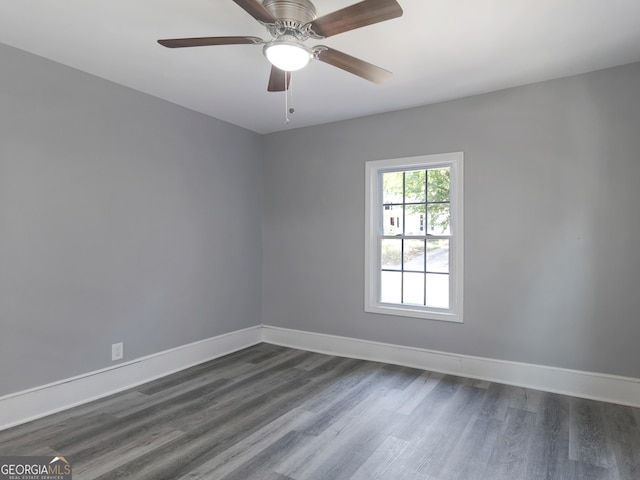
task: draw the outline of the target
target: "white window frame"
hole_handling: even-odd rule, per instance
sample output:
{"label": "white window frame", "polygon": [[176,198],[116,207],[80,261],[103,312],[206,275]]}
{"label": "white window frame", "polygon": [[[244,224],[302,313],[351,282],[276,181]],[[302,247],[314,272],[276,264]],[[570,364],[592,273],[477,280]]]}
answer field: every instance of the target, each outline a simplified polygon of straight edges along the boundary
{"label": "white window frame", "polygon": [[[463,152],[450,153],[371,161],[365,162],[365,176],[366,180],[365,191],[366,199],[365,208],[366,212],[365,223],[365,312],[463,323],[464,224],[463,213]],[[451,309],[442,309],[402,304],[381,303],[379,299],[381,268],[380,240],[382,233],[382,173],[401,170],[431,169],[440,167],[450,167],[450,201],[451,213],[450,232],[450,303]]]}

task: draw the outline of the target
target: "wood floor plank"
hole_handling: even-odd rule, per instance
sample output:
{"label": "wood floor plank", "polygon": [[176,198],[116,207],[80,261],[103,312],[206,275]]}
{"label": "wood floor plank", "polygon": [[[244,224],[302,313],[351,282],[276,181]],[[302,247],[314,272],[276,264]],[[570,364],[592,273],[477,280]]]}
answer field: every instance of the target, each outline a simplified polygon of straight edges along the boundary
{"label": "wood floor plank", "polygon": [[483,403],[480,415],[485,418],[492,417],[501,420],[506,420],[509,412],[509,408],[512,407],[513,401],[513,395],[510,386],[496,383],[491,383],[486,390],[486,394]]}
{"label": "wood floor plank", "polygon": [[391,393],[397,398],[396,402],[395,411],[401,414],[410,415],[415,409],[436,386],[444,375],[431,372],[422,372],[414,381],[403,390],[397,390]]}
{"label": "wood floor plank", "polygon": [[[282,472],[294,478],[299,479],[310,478],[340,480],[349,480],[364,463],[392,432],[398,414],[391,412],[384,412],[375,407],[376,401],[372,399],[371,408],[367,409],[361,415],[353,416],[345,427],[335,430],[336,434],[329,443],[323,443],[322,455],[315,455],[307,457],[307,461],[291,472]],[[377,396],[377,401],[383,401],[383,395],[379,391],[372,396]],[[321,444],[321,440],[315,444]]]}
{"label": "wood floor plank", "polygon": [[617,476],[613,470],[601,467],[588,463],[570,460],[566,470],[561,478],[571,480],[628,480]]}
{"label": "wood floor plank", "polygon": [[[326,411],[327,405],[331,405],[335,402],[351,394],[354,387],[366,381],[376,374],[376,368],[367,362],[351,359],[350,362],[350,368],[342,375],[324,389],[318,391],[314,397],[307,399],[303,406],[307,410],[313,412],[321,412]],[[330,367],[331,363],[322,364],[322,368]]]}
{"label": "wood floor plank", "polygon": [[429,392],[415,409],[410,417],[404,420],[402,429],[398,436],[402,439],[411,440],[423,438],[424,432],[416,429],[416,425],[421,425],[424,430],[428,430],[433,422],[435,422],[442,411],[453,397],[464,380],[457,377],[447,375],[442,377],[435,387]]}
{"label": "wood floor plank", "polygon": [[613,458],[617,475],[621,478],[640,479],[640,457],[637,453],[638,446],[640,445],[640,429],[635,419],[632,409],[627,407],[609,404],[602,404],[603,410],[604,422],[607,432],[607,437],[610,448],[613,453]]}
{"label": "wood floor plank", "polygon": [[313,422],[305,428],[305,432],[311,435],[317,435],[326,429],[331,427],[336,420],[342,416],[349,413],[368,397],[377,389],[381,389],[390,390],[395,388],[397,384],[397,378],[393,376],[389,376],[389,372],[381,367],[367,374],[356,376],[349,376],[350,380],[355,379],[355,381],[349,382],[347,387],[344,383],[338,382],[341,385],[343,393],[334,392],[334,388],[335,384],[323,392],[318,394],[319,397],[326,397],[326,391],[332,391],[334,397],[331,402],[325,402],[324,408],[318,412]]}
{"label": "wood floor plank", "polygon": [[304,377],[301,372],[294,369],[290,369],[279,372],[272,372],[266,376],[254,377],[231,383],[224,388],[214,393],[210,396],[198,398],[181,414],[165,419],[169,424],[178,430],[189,431],[197,429],[203,424],[227,410],[235,408],[238,403],[251,398],[255,395],[259,395],[274,388],[278,389],[281,385],[285,385],[289,382],[293,382]]}
{"label": "wood floor plank", "polygon": [[302,351],[263,343],[111,396],[36,421],[0,432],[0,455],[63,455],[71,459],[77,480],[518,480],[637,480],[640,476],[640,409],[591,401],[404,367]]}
{"label": "wood floor plank", "polygon": [[575,398],[570,400],[570,434],[569,455],[570,459],[578,462],[585,463],[608,469],[613,466],[613,457],[608,445],[602,410],[603,404],[599,402]]}
{"label": "wood floor plank", "polygon": [[292,431],[297,431],[300,425],[308,421],[312,414],[299,408],[295,408],[288,411],[275,420],[244,439],[231,446],[219,455],[183,476],[180,480],[207,480],[213,478],[218,478],[229,474],[237,469],[249,459],[259,454],[271,446],[275,438],[279,438]]}
{"label": "wood floor plank", "polygon": [[388,436],[382,443],[372,454],[356,471],[350,480],[369,480],[379,478],[397,478],[395,468],[398,465],[397,460],[411,443],[407,441],[399,439],[393,436]]}
{"label": "wood floor plank", "polygon": [[635,419],[635,423],[638,428],[640,428],[640,408],[631,408],[630,406],[630,408]]}
{"label": "wood floor plank", "polygon": [[492,417],[480,417],[476,415],[469,423],[466,430],[461,435],[461,439],[457,446],[447,457],[440,476],[448,480],[486,480],[485,473],[488,467],[488,463],[495,448],[499,437],[505,428],[505,421]]}
{"label": "wood floor plank", "polygon": [[109,452],[109,455],[102,455],[94,457],[90,460],[85,459],[81,460],[79,456],[73,456],[73,478],[76,480],[82,480],[94,478],[101,475],[107,474],[113,470],[142,455],[151,452],[159,447],[176,439],[181,437],[184,433],[168,427],[159,426],[158,428],[145,433],[144,435],[137,435],[109,448],[105,446],[104,450]]}
{"label": "wood floor plank", "polygon": [[[184,388],[188,386],[193,379],[200,383],[210,380],[215,380],[217,375],[228,375],[227,369],[242,368],[243,364],[250,363],[245,359],[250,355],[246,354],[242,355],[240,351],[227,357],[222,357],[166,376],[137,387],[137,391],[150,396],[160,392],[167,394],[172,387]],[[248,364],[245,368],[251,368]]]}
{"label": "wood floor plank", "polygon": [[385,382],[389,388],[403,391],[419,377],[423,374],[423,371],[415,368],[410,367],[382,364],[380,370],[387,378]]}
{"label": "wood floor plank", "polygon": [[308,359],[299,363],[296,367],[297,368],[305,370],[311,370],[322,365],[323,364],[333,360],[337,357],[330,355],[319,355],[308,357]]}
{"label": "wood floor plank", "polygon": [[46,445],[58,451],[54,443],[62,438],[68,438],[74,435],[78,431],[82,431],[89,429],[96,431],[109,428],[113,419],[110,416],[101,414],[91,414],[86,416],[73,417],[55,424],[38,429],[28,435],[8,440],[5,448],[3,448],[4,454],[10,455],[14,454],[25,455],[31,455],[32,448],[41,445]]}
{"label": "wood floor plank", "polygon": [[292,449],[304,439],[307,435],[298,431],[292,430],[280,437],[275,437],[269,446],[260,452],[252,456],[247,456],[246,461],[234,470],[223,477],[217,476],[221,480],[245,480],[249,478],[263,478],[273,473],[278,464],[288,453]]}
{"label": "wood floor plank", "polygon": [[281,356],[289,350],[284,347],[278,347],[280,348],[260,349],[262,350],[256,349],[255,353],[249,358],[244,358],[243,361],[254,364],[254,365],[258,365],[268,360]]}
{"label": "wood floor plank", "polygon": [[[277,471],[295,478],[308,478],[315,472],[322,479],[322,459],[332,458],[331,463],[349,464],[349,471],[359,468],[358,464],[364,462],[369,455],[377,448],[376,442],[382,442],[390,435],[394,435],[399,416],[391,410],[386,407],[388,388],[378,388],[369,384],[369,395],[361,401],[353,404],[351,409],[332,419],[331,423],[315,437],[309,437],[296,448],[290,452],[288,456],[279,467]],[[377,432],[380,436],[375,438],[363,433],[363,428],[370,427],[373,420],[382,422],[384,429]],[[357,456],[350,457],[353,453],[354,441],[357,437],[361,438]],[[338,463],[336,456],[342,459]]]}
{"label": "wood floor plank", "polygon": [[429,435],[425,435],[423,440],[414,442],[422,451],[418,459],[416,471],[435,477],[439,477],[449,457],[457,450],[467,426],[476,416],[480,408],[480,400],[484,395],[486,391],[469,385],[462,385],[441,413],[438,419],[434,422],[429,430]]}
{"label": "wood floor plank", "polygon": [[522,387],[516,386],[510,386],[508,385],[503,387],[503,391],[502,395],[506,403],[508,408],[527,411],[537,413],[543,396],[543,392]]}
{"label": "wood floor plank", "polygon": [[488,389],[488,388],[491,384],[491,382],[482,380],[476,380],[473,384],[474,387],[479,388]]}
{"label": "wood floor plank", "polygon": [[548,393],[544,394],[536,424],[535,424],[527,460],[527,477],[543,480],[555,480],[562,477],[563,473],[567,471],[567,464],[569,460],[569,398],[560,395]]}
{"label": "wood floor plank", "polygon": [[267,475],[267,476],[262,478],[261,480],[297,480],[292,478],[285,475],[280,474],[276,472],[272,472]]}
{"label": "wood floor plank", "polygon": [[532,435],[536,415],[531,412],[510,408],[504,430],[499,436],[483,476],[495,480],[510,480],[522,478],[526,478],[527,463],[527,456]]}

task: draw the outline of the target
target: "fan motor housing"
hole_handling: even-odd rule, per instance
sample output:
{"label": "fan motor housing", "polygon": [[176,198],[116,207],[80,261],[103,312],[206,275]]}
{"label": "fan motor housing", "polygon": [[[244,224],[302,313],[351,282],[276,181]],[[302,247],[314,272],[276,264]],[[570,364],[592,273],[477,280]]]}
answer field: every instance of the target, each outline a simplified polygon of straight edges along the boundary
{"label": "fan motor housing", "polygon": [[273,15],[280,20],[284,20],[293,21],[302,25],[306,24],[314,20],[317,16],[315,7],[309,0],[263,0],[262,5]]}

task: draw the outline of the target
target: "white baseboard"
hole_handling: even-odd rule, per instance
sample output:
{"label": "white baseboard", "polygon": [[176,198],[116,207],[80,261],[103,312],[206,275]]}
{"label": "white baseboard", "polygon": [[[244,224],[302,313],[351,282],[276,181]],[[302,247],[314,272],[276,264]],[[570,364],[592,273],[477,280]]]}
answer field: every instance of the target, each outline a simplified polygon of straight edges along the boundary
{"label": "white baseboard", "polygon": [[0,430],[4,429],[104,397],[213,359],[261,342],[261,326],[255,326],[185,345],[107,368],[20,392],[0,397]]}
{"label": "white baseboard", "polygon": [[631,406],[640,408],[640,379],[580,371],[456,354],[330,335],[314,333],[269,326],[263,326],[262,338],[264,342],[322,353],[413,367],[425,370],[484,380],[584,398]]}
{"label": "white baseboard", "polygon": [[640,379],[462,355],[350,338],[268,326],[255,326],[189,344],[107,368],[24,391],[0,397],[0,430],[33,420],[104,397],[262,342],[322,353],[413,367],[425,370],[473,378],[624,405],[640,407]]}

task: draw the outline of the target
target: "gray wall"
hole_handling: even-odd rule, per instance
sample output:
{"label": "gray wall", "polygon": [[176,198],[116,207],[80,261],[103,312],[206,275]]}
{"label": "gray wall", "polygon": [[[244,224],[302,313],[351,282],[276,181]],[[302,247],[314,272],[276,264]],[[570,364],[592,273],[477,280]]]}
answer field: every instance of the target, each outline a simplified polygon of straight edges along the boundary
{"label": "gray wall", "polygon": [[[265,203],[263,219],[263,324],[506,360],[640,377],[640,255],[637,248],[640,237],[640,64],[627,66],[404,111],[267,135],[264,172]],[[364,162],[370,160],[455,151],[465,152],[465,323],[458,324],[363,313],[364,231]]]}
{"label": "gray wall", "polygon": [[[410,110],[261,136],[0,44],[0,396],[109,366],[111,343],[125,341],[125,361],[249,326],[264,324],[473,355],[640,377],[640,294],[640,257],[637,253],[640,164],[640,64]],[[465,151],[466,264],[464,325],[363,313],[364,161],[452,151]]]}
{"label": "gray wall", "polygon": [[260,324],[262,138],[256,134],[0,44],[0,308],[0,396],[112,365],[110,354],[111,343],[124,341],[125,361],[209,337]]}

